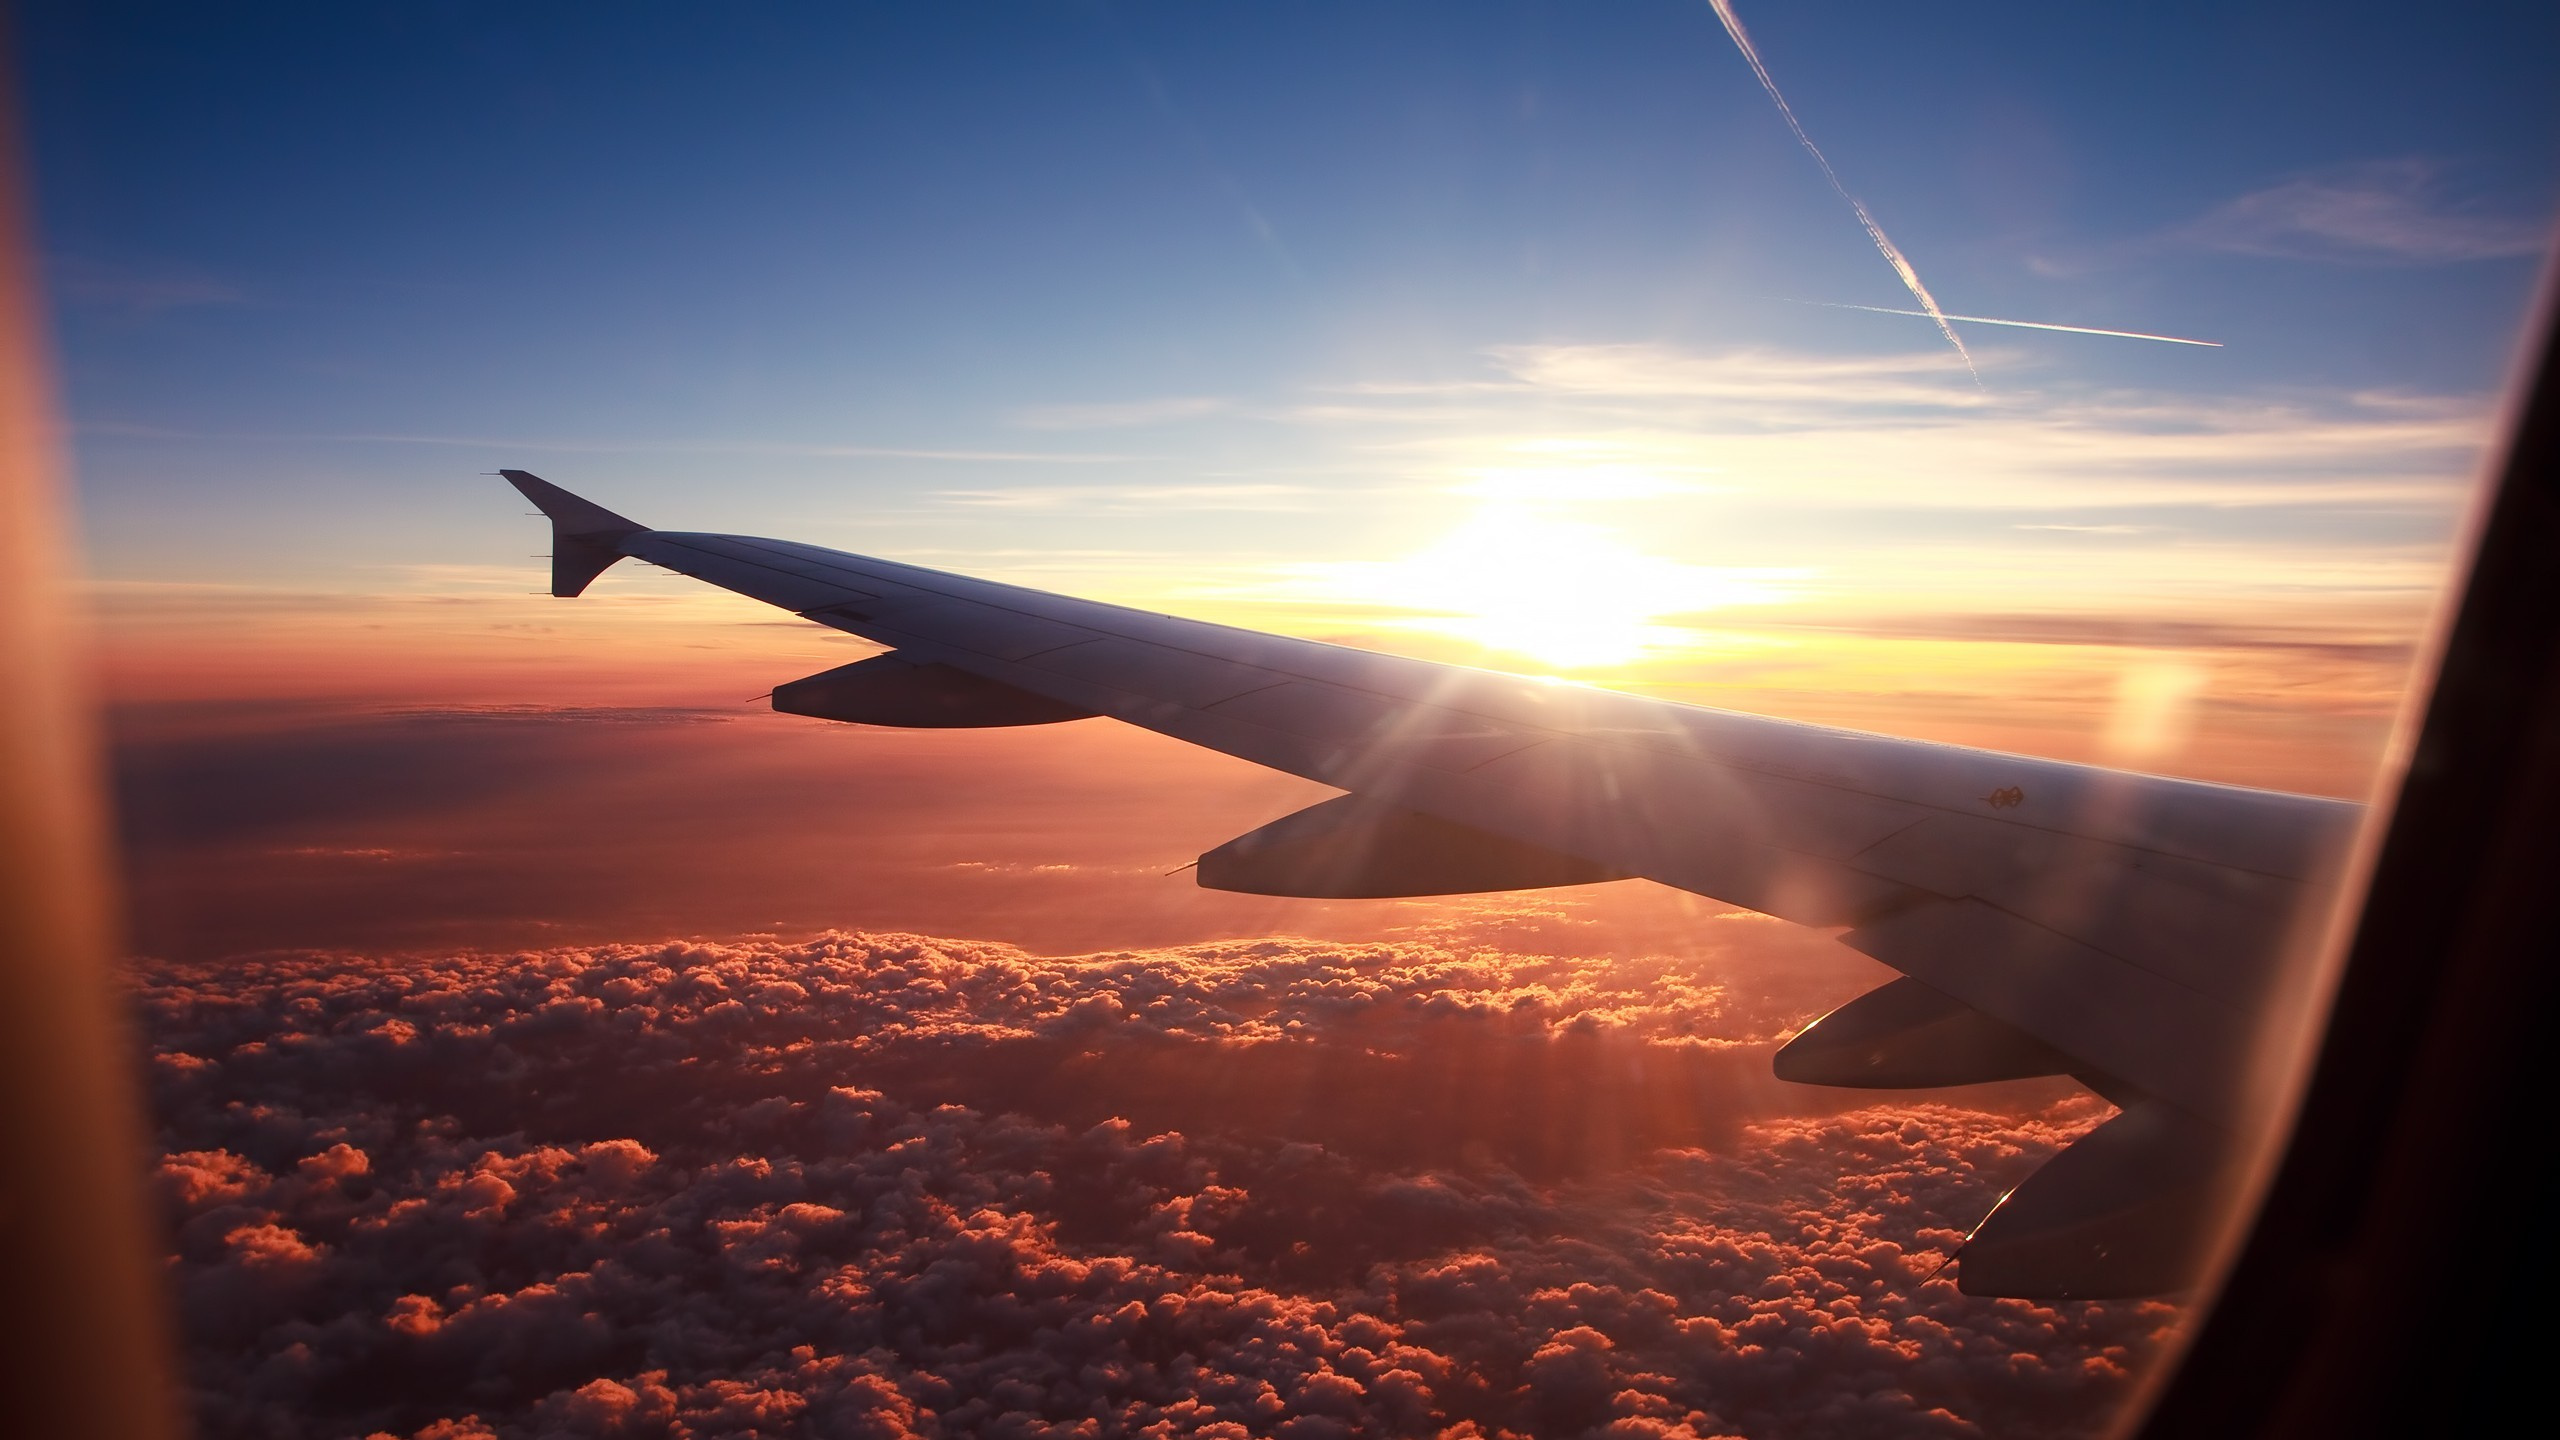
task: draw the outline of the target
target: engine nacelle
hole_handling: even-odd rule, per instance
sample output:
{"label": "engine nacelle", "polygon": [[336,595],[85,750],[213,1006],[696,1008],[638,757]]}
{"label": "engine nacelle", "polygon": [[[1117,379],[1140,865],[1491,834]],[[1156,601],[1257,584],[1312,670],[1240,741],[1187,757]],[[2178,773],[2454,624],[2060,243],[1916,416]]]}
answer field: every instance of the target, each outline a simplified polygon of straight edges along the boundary
{"label": "engine nacelle", "polygon": [[1970,1234],[1955,1258],[1959,1288],[1969,1294],[2051,1299],[2098,1299],[2154,1295],[2185,1289],[2199,1280],[2239,1176],[2235,1163],[2244,1153],[2234,1137],[2156,1100],[2134,1099],[2122,1112],[2079,1139],[2013,1189]]}
{"label": "engine nacelle", "polygon": [[989,728],[1053,723],[1086,718],[1092,713],[939,663],[909,661],[892,651],[776,687],[770,702],[776,711],[850,723],[909,728]]}
{"label": "engine nacelle", "polygon": [[2072,1073],[2072,1060],[2024,1033],[1907,976],[1873,990],[1820,1018],[1779,1050],[1772,1063],[1779,1079],[1800,1083],[1865,1088],[1928,1088]]}
{"label": "engine nacelle", "polygon": [[1296,812],[1230,841],[1200,856],[1196,874],[1200,886],[1234,892],[1311,898],[1381,898],[1476,893],[1585,884],[1627,877],[1600,865],[1428,815],[1349,794]]}

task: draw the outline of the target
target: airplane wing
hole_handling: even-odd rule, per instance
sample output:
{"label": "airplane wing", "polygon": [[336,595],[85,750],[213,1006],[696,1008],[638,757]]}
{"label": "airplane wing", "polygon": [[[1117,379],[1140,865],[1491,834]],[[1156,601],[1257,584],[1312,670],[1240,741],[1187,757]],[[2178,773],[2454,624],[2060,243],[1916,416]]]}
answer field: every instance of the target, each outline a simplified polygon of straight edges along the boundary
{"label": "airplane wing", "polygon": [[2259,1034],[2327,905],[2362,811],[2346,802],[2191,782],[1815,726],[1271,636],[778,540],[650,530],[518,469],[500,472],[554,521],[554,595],[574,596],[617,559],[634,556],[890,647],[890,652],[776,688],[775,709],[860,723],[961,728],[1111,717],[1347,791],[1207,852],[1197,878],[1212,888],[1326,897],[1461,893],[1641,877],[1814,927],[1846,927],[1841,940],[1904,975],[1823,1018],[1778,1053],[1781,1078],[1871,1088],[1923,1087],[2069,1073],[2115,1102],[2121,1112],[2005,1197],[1960,1252],[1959,1283],[1974,1293],[2086,1297],[2160,1292],[2192,1275],[2238,1132],[2253,1123]]}

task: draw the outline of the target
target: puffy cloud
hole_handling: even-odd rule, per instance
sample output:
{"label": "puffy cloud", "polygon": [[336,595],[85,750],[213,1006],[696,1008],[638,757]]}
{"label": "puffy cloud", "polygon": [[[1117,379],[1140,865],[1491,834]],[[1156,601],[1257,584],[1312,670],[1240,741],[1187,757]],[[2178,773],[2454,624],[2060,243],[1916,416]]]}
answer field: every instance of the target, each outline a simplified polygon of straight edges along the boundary
{"label": "puffy cloud", "polygon": [[1339,1435],[2084,1434],[2099,1430],[2178,1320],[2166,1304],[2043,1305],[1962,1297],[1938,1268],[1992,1198],[2105,1112],[2056,1085],[2009,1088],[1998,1110],[1788,1090],[1766,1079],[1766,1046],[1802,1017],[1662,966],[1417,941],[1390,946],[1276,941],[1052,959],[989,943],[837,934],[805,944],[623,946],[393,961],[326,957],[139,968],[136,992],[157,1064],[165,1194],[203,1427],[210,1436]]}

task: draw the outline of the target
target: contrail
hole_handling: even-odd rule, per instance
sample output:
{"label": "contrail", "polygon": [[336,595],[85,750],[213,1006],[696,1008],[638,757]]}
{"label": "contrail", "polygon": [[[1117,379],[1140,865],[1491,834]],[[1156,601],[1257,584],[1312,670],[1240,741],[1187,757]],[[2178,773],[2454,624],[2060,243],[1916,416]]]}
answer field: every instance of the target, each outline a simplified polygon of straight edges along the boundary
{"label": "contrail", "polygon": [[1752,43],[1729,0],[1710,0],[1711,6],[1796,139],[1812,157],[1835,192],[1851,206],[1875,246],[1964,361],[1980,382],[1971,356],[1911,264],[1887,236],[1862,202],[1848,191],[1829,162],[1796,117]]}
{"label": "contrail", "polygon": [[1796,301],[1799,303],[1875,313],[1935,319],[1943,323],[1950,321],[2134,339],[2201,347],[2222,348],[2224,342],[2149,333],[1958,314],[1941,314],[1936,312],[1824,301]]}

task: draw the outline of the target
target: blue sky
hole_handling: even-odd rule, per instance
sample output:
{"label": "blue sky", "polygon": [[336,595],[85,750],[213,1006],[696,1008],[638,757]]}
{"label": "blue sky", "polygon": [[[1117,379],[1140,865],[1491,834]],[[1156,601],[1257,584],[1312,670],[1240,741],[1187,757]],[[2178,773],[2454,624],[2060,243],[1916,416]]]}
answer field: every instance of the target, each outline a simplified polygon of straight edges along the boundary
{"label": "blue sky", "polygon": [[21,22],[48,265],[94,568],[107,582],[392,593],[513,588],[529,548],[517,506],[476,472],[525,465],[662,525],[772,532],[1199,610],[1286,602],[1340,616],[1406,607],[1485,514],[1513,527],[1472,563],[1496,572],[1540,526],[1694,571],[1818,608],[2250,607],[2245,574],[2286,592],[2418,594],[2433,582],[2535,278],[2560,178],[2560,13],[2524,4],[2425,15],[2341,6],[1749,5],[1739,11],[1805,126],[1950,312],[2215,338],[2221,350],[1965,326],[1978,384],[1927,322],[1797,302],[1909,307],[1913,301],[1789,133],[1704,0],[1600,4],[1229,4],[661,8],[535,16],[503,6],[218,8],[36,3]]}

